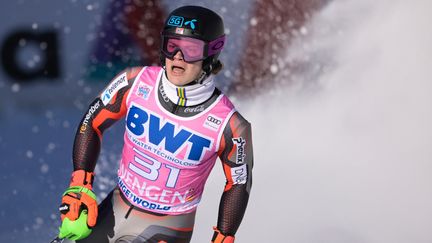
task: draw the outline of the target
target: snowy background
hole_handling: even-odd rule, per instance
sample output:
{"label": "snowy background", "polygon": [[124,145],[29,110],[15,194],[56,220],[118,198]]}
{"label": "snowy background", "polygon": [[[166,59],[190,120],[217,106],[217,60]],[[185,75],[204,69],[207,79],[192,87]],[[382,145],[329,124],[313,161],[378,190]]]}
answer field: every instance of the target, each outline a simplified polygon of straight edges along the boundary
{"label": "snowy background", "polygon": [[[353,243],[421,243],[432,242],[432,130],[429,126],[432,122],[432,14],[432,2],[425,0],[404,1],[334,0],[314,11],[289,33],[289,41],[283,38],[285,33],[260,31],[271,34],[263,37],[272,45],[274,53],[265,52],[256,46],[251,47],[248,35],[255,26],[260,26],[261,19],[255,16],[254,1],[229,0],[219,4],[212,1],[194,2],[217,10],[224,17],[230,42],[221,58],[227,64],[220,78],[222,88],[228,91],[240,110],[253,123],[254,152],[255,158],[254,183],[247,213],[237,235],[238,242]],[[48,242],[56,235],[59,222],[57,210],[61,194],[67,186],[71,170],[71,149],[76,126],[88,104],[103,86],[104,82],[88,81],[89,55],[95,47],[96,37],[110,4],[106,1],[55,1],[19,0],[2,4],[0,19],[0,45],[13,29],[54,30],[59,34],[61,77],[55,80],[18,81],[8,76],[2,64],[0,72],[0,162],[2,190],[0,197],[0,242]],[[198,213],[193,242],[209,242],[216,221],[218,204],[224,181],[221,166],[216,165],[207,185]],[[96,190],[102,199],[112,186],[117,166],[123,123],[106,132],[97,171]],[[248,47],[264,59],[270,56],[269,75],[254,77],[254,70],[248,70],[257,86],[231,80],[242,72],[240,63],[259,59],[241,56]],[[29,69],[41,62],[36,51],[27,47],[18,57]],[[177,1],[173,4],[163,1],[168,10],[193,1]],[[268,12],[269,22],[282,18],[281,13]],[[255,94],[243,96],[237,91],[246,86],[242,92]],[[288,3],[274,0],[275,6]]]}

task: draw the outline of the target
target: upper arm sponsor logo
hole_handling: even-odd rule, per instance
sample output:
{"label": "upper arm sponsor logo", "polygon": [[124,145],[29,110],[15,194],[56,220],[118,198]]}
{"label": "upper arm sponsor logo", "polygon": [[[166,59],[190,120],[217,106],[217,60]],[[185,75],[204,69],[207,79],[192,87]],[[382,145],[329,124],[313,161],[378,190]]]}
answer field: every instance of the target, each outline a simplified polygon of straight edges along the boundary
{"label": "upper arm sponsor logo", "polygon": [[236,167],[232,167],[231,170],[231,175],[233,182],[233,184],[246,184],[247,180],[247,168],[246,164],[243,164],[243,165]]}
{"label": "upper arm sponsor logo", "polygon": [[104,105],[107,105],[111,100],[114,95],[122,88],[128,85],[127,75],[126,72],[125,72],[120,75],[112,82],[110,84],[102,93],[100,97]]}
{"label": "upper arm sponsor logo", "polygon": [[237,138],[232,138],[232,140],[234,144],[236,147],[236,156],[235,160],[236,164],[242,164],[244,163],[244,159],[246,155],[245,150],[246,141],[243,137],[239,137]]}
{"label": "upper arm sponsor logo", "polygon": [[80,133],[84,133],[87,127],[89,121],[91,117],[100,106],[100,100],[98,100],[95,104],[90,107],[81,125],[80,129]]}
{"label": "upper arm sponsor logo", "polygon": [[212,114],[211,114],[209,115],[208,115],[203,125],[204,125],[204,127],[208,128],[214,131],[218,131],[222,123],[222,119]]}
{"label": "upper arm sponsor logo", "polygon": [[174,122],[149,112],[143,108],[133,103],[129,110],[126,120],[126,124],[127,130],[137,137],[140,138],[146,138],[149,143],[154,145],[159,148],[176,155],[186,147],[187,149],[185,157],[189,162],[196,163],[201,161],[206,151],[211,150],[213,143],[213,139],[200,134],[198,132],[185,128]]}

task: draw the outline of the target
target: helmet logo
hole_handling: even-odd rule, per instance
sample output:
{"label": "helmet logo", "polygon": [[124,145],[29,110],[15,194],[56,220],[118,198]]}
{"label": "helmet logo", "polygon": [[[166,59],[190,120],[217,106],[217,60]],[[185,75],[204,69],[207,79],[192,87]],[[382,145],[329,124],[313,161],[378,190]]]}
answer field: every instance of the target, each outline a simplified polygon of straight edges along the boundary
{"label": "helmet logo", "polygon": [[187,21],[185,22],[185,26],[189,24],[194,31],[195,28],[195,24],[193,23],[198,21],[195,19],[191,19],[193,20]]}
{"label": "helmet logo", "polygon": [[217,42],[210,48],[214,51],[216,51],[220,49],[224,46],[224,41],[222,40]]}
{"label": "helmet logo", "polygon": [[184,18],[179,16],[176,16],[172,15],[169,19],[167,25],[173,26],[182,27],[184,20]]}

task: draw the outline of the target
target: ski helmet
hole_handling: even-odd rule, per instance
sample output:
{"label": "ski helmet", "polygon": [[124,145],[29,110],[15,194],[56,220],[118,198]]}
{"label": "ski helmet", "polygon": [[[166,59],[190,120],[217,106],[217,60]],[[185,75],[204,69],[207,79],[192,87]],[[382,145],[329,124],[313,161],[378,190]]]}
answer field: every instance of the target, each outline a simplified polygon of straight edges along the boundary
{"label": "ski helmet", "polygon": [[[186,62],[193,62],[203,60],[203,70],[209,75],[215,64],[221,65],[218,59],[219,54],[223,48],[225,41],[224,26],[222,18],[216,13],[209,9],[198,6],[183,6],[171,12],[165,22],[164,28],[161,34],[162,42],[160,50],[160,55],[162,64],[165,65],[165,58],[169,58],[172,59],[177,52],[181,51]],[[201,50],[188,53],[185,47],[182,50],[182,43],[195,43]],[[170,40],[175,40],[175,45],[169,43]]]}

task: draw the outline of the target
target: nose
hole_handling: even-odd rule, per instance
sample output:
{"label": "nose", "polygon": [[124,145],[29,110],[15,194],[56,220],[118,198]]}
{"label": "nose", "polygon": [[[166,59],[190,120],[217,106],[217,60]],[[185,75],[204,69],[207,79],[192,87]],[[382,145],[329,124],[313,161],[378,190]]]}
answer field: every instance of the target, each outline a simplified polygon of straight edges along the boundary
{"label": "nose", "polygon": [[178,51],[177,52],[174,56],[173,58],[175,59],[182,60],[183,60],[183,55],[181,51],[180,50]]}

